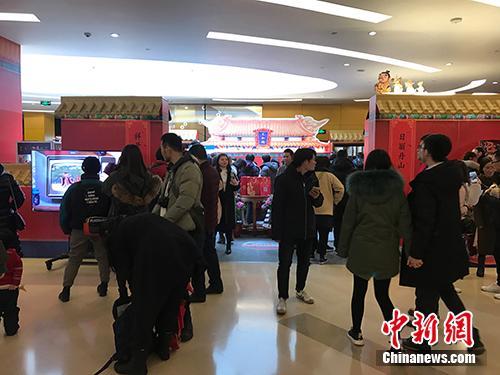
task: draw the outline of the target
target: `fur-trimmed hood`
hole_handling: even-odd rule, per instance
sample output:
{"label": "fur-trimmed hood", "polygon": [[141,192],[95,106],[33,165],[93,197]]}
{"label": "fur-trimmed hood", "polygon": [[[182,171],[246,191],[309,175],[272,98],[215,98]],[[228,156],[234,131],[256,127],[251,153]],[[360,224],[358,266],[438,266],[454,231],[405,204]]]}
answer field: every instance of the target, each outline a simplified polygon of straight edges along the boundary
{"label": "fur-trimmed hood", "polygon": [[373,203],[382,203],[401,193],[403,191],[404,183],[403,179],[395,170],[390,169],[388,170],[373,170],[356,172],[350,175],[347,180],[347,192],[352,195],[356,195]]}
{"label": "fur-trimmed hood", "polygon": [[156,198],[160,191],[162,184],[162,179],[158,176],[154,175],[149,178],[148,181],[144,181],[144,187],[141,193],[137,192],[139,191],[134,192],[127,188],[124,182],[117,182],[112,186],[111,190],[113,196],[121,202],[135,207],[143,207],[148,205]]}

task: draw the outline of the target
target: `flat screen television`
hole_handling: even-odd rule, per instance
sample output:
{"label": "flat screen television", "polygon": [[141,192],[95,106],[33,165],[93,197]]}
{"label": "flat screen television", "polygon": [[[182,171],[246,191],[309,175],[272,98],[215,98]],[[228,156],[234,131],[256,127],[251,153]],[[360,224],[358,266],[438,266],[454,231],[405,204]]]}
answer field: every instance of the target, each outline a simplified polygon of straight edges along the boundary
{"label": "flat screen television", "polygon": [[83,172],[81,168],[83,160],[89,156],[96,156],[100,161],[102,166],[100,174],[100,180],[103,181],[108,177],[104,172],[105,167],[111,163],[117,163],[120,155],[120,152],[93,152],[51,151],[33,151],[32,156],[32,197],[33,209],[39,211],[54,211],[58,210],[62,199],[68,188],[73,184],[79,181]]}

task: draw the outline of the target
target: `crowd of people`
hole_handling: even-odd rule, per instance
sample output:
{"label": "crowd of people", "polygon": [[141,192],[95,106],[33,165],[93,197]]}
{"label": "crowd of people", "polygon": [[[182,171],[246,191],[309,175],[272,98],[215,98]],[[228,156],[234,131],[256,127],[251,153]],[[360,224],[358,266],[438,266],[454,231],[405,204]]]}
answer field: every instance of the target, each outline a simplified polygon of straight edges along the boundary
{"label": "crowd of people", "polygon": [[[148,169],[138,146],[126,145],[117,165],[107,170],[109,177],[102,183],[99,178],[101,166],[97,157],[88,157],[83,162],[81,179],[68,188],[61,203],[60,225],[70,239],[69,261],[65,269],[60,300],[68,303],[72,286],[84,257],[92,249],[98,264],[100,280],[97,291],[102,298],[107,295],[111,269],[116,273],[119,296],[113,308],[115,338],[117,349],[115,371],[124,374],[146,374],[146,359],[153,350],[165,361],[177,344],[193,339],[193,319],[189,304],[206,302],[207,295],[223,293],[224,287],[216,247],[217,233],[227,255],[231,254],[235,221],[235,200],[243,176],[268,176],[272,182],[272,238],[279,242],[277,275],[278,293],[276,312],[281,315],[287,312],[290,270],[294,253],[297,258],[295,297],[308,305],[316,301],[306,290],[310,262],[319,254],[319,264],[327,264],[326,252],[335,250],[340,257],[347,258],[347,268],[353,275],[353,290],[351,302],[352,326],[347,335],[355,345],[363,345],[362,326],[365,296],[370,278],[374,279],[375,296],[386,322],[390,320],[394,309],[389,293],[390,280],[399,274],[401,286],[415,288],[415,309],[427,316],[437,311],[440,298],[456,315],[466,310],[453,283],[469,274],[469,256],[478,253],[477,277],[484,277],[486,255],[494,254],[497,266],[498,282],[481,288],[500,299],[500,152],[488,156],[480,147],[466,154],[463,161],[447,160],[452,147],[449,137],[438,134],[423,136],[418,149],[418,157],[425,167],[410,184],[411,192],[407,198],[404,192],[405,183],[385,150],[373,150],[365,159],[362,153],[351,159],[343,149],[330,158],[318,156],[313,149],[284,150],[281,164],[269,155],[262,156],[262,166],[257,166],[254,154],[233,162],[228,154],[208,155],[203,145],[195,143],[186,150],[179,135],[169,133],[162,136],[156,162]],[[17,233],[22,225],[15,214],[24,201],[24,195],[15,181],[0,165],[0,310],[7,335],[15,335],[19,327],[17,300],[22,271],[21,250]],[[485,351],[478,329],[473,328],[474,344],[469,350],[479,354]],[[430,350],[428,343],[418,344],[403,339],[405,348],[416,351]],[[333,229],[334,243],[329,247],[328,238]],[[253,220],[251,206],[247,211],[247,221]]]}

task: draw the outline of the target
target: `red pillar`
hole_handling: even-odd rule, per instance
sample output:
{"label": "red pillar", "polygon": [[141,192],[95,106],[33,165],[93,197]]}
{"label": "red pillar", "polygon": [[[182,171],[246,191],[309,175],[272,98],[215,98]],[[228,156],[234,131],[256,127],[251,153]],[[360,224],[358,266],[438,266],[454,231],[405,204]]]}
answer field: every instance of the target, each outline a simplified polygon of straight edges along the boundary
{"label": "red pillar", "polygon": [[17,148],[17,142],[22,140],[23,135],[22,126],[22,108],[21,87],[20,64],[20,46],[15,43],[0,36],[0,90],[1,94],[0,103],[0,162],[16,162]]}

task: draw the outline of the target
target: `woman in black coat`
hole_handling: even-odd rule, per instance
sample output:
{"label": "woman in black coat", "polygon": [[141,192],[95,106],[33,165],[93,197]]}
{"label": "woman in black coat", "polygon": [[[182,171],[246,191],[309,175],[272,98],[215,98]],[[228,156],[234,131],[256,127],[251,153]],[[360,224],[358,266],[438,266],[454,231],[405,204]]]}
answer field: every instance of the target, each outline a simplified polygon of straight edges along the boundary
{"label": "woman in black coat", "polygon": [[5,229],[15,234],[15,249],[21,257],[22,253],[19,238],[13,214],[15,207],[20,208],[23,204],[25,200],[25,196],[13,176],[4,170],[4,166],[0,163],[0,229]]}
{"label": "woman in black coat", "polygon": [[219,192],[219,198],[221,202],[222,209],[222,213],[220,221],[217,227],[217,232],[221,233],[221,239],[223,238],[222,234],[225,234],[226,254],[231,254],[232,233],[235,227],[236,220],[235,217],[235,193],[240,187],[238,179],[234,172],[232,170],[229,157],[225,154],[219,154],[216,160],[217,169],[221,180],[221,188]]}
{"label": "woman in black coat", "polygon": [[[116,372],[123,374],[147,374],[146,359],[156,343],[156,353],[165,361],[169,356],[169,346],[172,336],[178,332],[177,318],[181,301],[184,297],[186,288],[195,263],[199,260],[200,255],[197,246],[189,234],[176,225],[157,215],[146,213],[131,216],[121,221],[113,231],[109,242],[112,264],[119,278],[128,281],[131,291],[129,311],[130,323],[129,332],[121,332],[130,338],[128,353],[120,353],[120,357],[115,365]],[[153,344],[153,327],[155,327],[156,340]]]}

